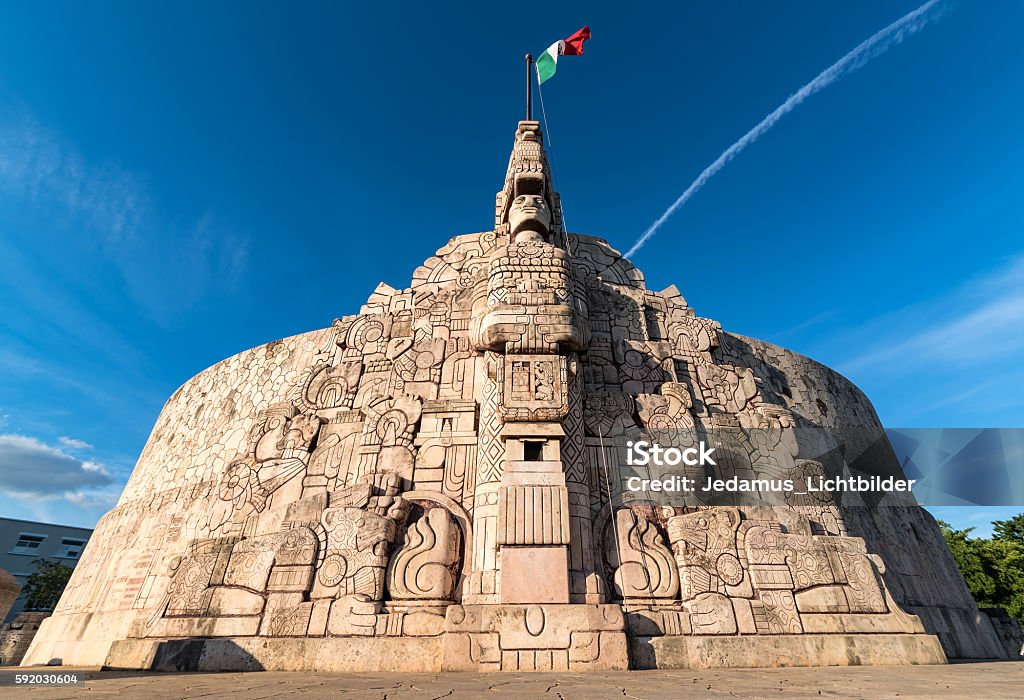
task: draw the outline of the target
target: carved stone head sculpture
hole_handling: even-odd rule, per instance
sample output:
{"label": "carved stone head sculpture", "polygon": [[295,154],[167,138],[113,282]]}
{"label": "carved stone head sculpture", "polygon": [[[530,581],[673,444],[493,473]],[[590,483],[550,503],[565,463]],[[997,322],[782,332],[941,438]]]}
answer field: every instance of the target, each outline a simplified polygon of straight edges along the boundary
{"label": "carved stone head sculpture", "polygon": [[521,194],[514,199],[509,209],[508,216],[510,231],[516,241],[539,240],[544,240],[550,231],[552,223],[552,216],[551,211],[544,197],[538,194]]}

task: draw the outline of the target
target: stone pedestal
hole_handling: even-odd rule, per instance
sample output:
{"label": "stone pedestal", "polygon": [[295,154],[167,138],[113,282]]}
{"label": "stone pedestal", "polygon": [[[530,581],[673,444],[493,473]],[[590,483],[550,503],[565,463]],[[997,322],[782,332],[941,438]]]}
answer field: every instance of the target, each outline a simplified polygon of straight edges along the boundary
{"label": "stone pedestal", "polygon": [[619,605],[516,605],[460,606],[448,608],[442,647],[442,671],[546,671],[627,670],[629,666],[624,618]]}
{"label": "stone pedestal", "polygon": [[760,668],[806,666],[905,665],[946,664],[946,658],[936,636],[923,634],[803,634],[799,635],[743,636],[693,636],[631,637],[629,646],[633,669]]}
{"label": "stone pedestal", "polygon": [[564,546],[506,546],[501,549],[501,603],[558,603],[565,604],[569,603],[568,548]]}

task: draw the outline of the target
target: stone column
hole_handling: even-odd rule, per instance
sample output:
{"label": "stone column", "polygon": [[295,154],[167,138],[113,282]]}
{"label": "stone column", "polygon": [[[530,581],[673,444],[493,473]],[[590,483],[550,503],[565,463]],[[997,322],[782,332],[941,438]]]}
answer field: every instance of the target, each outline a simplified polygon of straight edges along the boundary
{"label": "stone column", "polygon": [[483,362],[477,363],[478,370],[477,385],[480,389],[480,408],[475,482],[472,513],[473,521],[473,541],[470,555],[472,562],[471,573],[465,579],[463,585],[463,602],[469,604],[498,603],[497,556],[496,532],[498,511],[498,491],[505,464],[504,443],[500,436],[502,422],[498,412],[499,392],[495,375],[495,363],[499,360],[496,353],[487,352]]}
{"label": "stone column", "polygon": [[500,603],[569,603],[569,500],[560,455],[560,444],[565,432],[559,423],[507,423],[502,432],[505,443],[507,462],[498,493],[498,514],[497,541],[501,563],[500,586]]}

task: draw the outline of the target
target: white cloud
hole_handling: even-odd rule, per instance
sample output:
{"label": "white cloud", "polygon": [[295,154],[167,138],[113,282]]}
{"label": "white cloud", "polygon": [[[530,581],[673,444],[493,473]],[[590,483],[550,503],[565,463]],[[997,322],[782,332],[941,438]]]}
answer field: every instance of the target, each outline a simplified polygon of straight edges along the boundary
{"label": "white cloud", "polygon": [[64,499],[73,504],[82,508],[108,510],[113,507],[117,503],[119,496],[113,493],[87,493],[72,492],[63,495]]}
{"label": "white cloud", "polygon": [[1019,356],[1024,347],[1024,254],[1009,261],[1003,268],[970,282],[946,297],[900,311],[885,319],[884,325],[898,333],[879,336],[865,351],[841,364],[843,373],[858,373],[895,367],[908,368],[907,358],[913,358],[914,366],[961,368],[986,364],[1010,356]]}
{"label": "white cloud", "polygon": [[171,326],[181,314],[201,304],[209,295],[233,291],[245,276],[250,240],[210,212],[199,212],[190,223],[179,224],[181,217],[163,216],[143,177],[112,163],[88,162],[75,147],[26,116],[0,120],[0,194],[27,206],[51,220],[47,223],[87,229],[95,235],[105,256],[116,266],[132,299],[158,323]]}
{"label": "white cloud", "polygon": [[113,164],[94,166],[86,162],[73,148],[69,148],[30,120],[24,118],[0,128],[0,187],[9,194],[45,206],[58,205],[65,214],[86,222],[91,226],[104,232],[113,241],[128,240],[136,234],[148,203],[144,188],[138,178]]}
{"label": "white cloud", "polygon": [[84,462],[58,448],[46,444],[36,438],[13,434],[0,435],[0,491],[12,496],[32,498],[55,498],[79,492],[83,489],[94,489],[112,485],[114,480],[110,473],[100,464],[95,462]]}
{"label": "white cloud", "polygon": [[94,449],[93,445],[83,440],[78,439],[65,436],[58,437],[58,442],[63,446],[71,449],[84,450],[90,450]]}
{"label": "white cloud", "polygon": [[1024,251],[955,286],[944,287],[942,292],[884,313],[869,315],[861,324],[835,327],[795,349],[839,371],[867,393],[884,424],[894,427],[1006,427],[1018,424],[1024,408],[1024,399],[1016,388],[1024,384],[1024,332]]}
{"label": "white cloud", "polygon": [[110,474],[103,465],[94,461],[86,460],[81,463],[81,468],[87,471],[92,472],[104,474]]}

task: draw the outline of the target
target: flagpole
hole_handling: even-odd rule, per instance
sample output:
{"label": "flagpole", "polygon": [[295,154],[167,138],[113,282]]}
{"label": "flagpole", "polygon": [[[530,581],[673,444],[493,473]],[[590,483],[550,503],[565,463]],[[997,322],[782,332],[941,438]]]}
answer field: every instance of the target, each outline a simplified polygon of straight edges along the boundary
{"label": "flagpole", "polygon": [[532,121],[532,81],[531,66],[533,59],[531,54],[526,54],[525,58],[526,64],[526,121]]}

